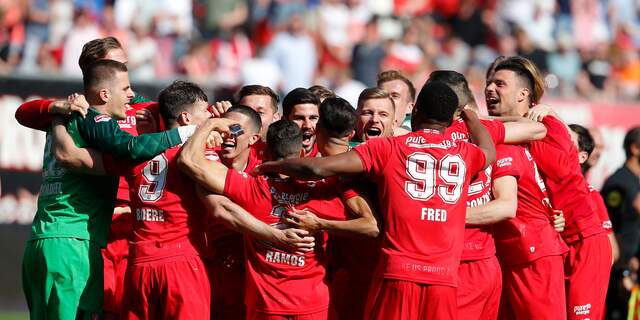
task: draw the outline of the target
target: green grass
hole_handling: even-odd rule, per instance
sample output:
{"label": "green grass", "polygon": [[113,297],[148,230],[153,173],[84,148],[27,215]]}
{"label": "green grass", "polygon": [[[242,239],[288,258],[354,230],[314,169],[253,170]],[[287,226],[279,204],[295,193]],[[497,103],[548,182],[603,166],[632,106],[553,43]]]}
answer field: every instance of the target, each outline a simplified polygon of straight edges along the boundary
{"label": "green grass", "polygon": [[0,311],[0,320],[25,320],[29,318],[27,312],[6,312]]}

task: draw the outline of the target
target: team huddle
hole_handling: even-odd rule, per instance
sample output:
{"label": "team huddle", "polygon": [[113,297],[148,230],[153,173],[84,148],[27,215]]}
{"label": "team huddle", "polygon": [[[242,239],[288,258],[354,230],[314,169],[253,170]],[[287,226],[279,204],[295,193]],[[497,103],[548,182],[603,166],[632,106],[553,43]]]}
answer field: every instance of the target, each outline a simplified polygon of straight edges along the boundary
{"label": "team huddle", "polygon": [[20,124],[47,132],[41,192],[23,262],[23,287],[32,318],[179,319],[549,319],[603,319],[612,258],[611,225],[599,193],[587,185],[582,168],[594,146],[589,131],[579,125],[566,125],[550,107],[539,103],[545,88],[535,64],[522,57],[500,57],[487,69],[485,96],[489,116],[482,116],[464,75],[454,71],[432,71],[419,91],[398,71],[382,71],[377,86],[363,90],[355,107],[322,86],[294,89],[281,100],[271,88],[258,85],[243,86],[232,101],[209,102],[203,90],[191,82],[176,81],[161,91],[155,103],[133,93],[128,77],[125,54],[115,37],[87,42],[79,59],[85,91],[63,100],[36,100],[23,103],[15,113]]}

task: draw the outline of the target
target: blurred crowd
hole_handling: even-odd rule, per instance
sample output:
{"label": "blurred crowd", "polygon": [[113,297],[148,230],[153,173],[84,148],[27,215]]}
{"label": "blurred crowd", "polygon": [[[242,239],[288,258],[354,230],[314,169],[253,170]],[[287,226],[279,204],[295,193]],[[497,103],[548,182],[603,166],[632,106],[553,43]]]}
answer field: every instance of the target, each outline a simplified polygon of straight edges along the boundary
{"label": "blurred crowd", "polygon": [[398,69],[413,77],[418,85],[433,69],[450,69],[464,73],[475,90],[483,89],[485,68],[498,55],[520,55],[530,58],[545,72],[549,95],[571,98],[575,97],[602,100],[637,101],[640,89],[640,60],[637,49],[640,42],[638,14],[640,4],[633,0],[0,0],[0,74],[20,74],[80,76],[77,60],[83,44],[92,39],[109,35],[118,38],[128,50],[130,74],[133,81],[166,81],[184,77],[208,88],[236,88],[244,84],[261,84],[287,92],[294,88],[322,84],[349,100],[354,100],[363,88],[373,86],[380,69]]}

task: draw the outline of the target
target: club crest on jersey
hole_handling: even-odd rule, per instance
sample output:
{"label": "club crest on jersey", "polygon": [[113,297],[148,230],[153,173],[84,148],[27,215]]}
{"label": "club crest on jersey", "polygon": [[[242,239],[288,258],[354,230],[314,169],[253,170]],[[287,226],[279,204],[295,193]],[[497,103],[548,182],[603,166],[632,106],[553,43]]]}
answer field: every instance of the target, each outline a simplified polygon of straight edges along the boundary
{"label": "club crest on jersey", "polygon": [[109,115],[101,114],[94,117],[94,121],[97,123],[102,122],[107,122],[111,120],[111,117]]}

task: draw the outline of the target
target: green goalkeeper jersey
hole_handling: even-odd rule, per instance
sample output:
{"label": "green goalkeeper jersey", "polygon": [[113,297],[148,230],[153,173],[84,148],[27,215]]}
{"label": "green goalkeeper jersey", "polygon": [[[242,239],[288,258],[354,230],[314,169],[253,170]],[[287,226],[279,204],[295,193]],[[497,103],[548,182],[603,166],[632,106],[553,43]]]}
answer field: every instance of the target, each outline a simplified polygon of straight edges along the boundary
{"label": "green goalkeeper jersey", "polygon": [[[92,240],[103,246],[106,244],[119,180],[117,176],[100,176],[76,172],[66,169],[59,165],[51,151],[52,132],[48,129],[43,164],[43,179],[38,202],[38,208],[32,226],[31,239],[58,237],[69,237]],[[158,133],[143,135],[135,137],[119,129],[116,120],[93,109],[89,109],[86,119],[76,114],[70,121],[67,128],[77,147],[90,147],[117,157],[140,161],[149,159],[169,148],[182,142],[176,129]]]}

